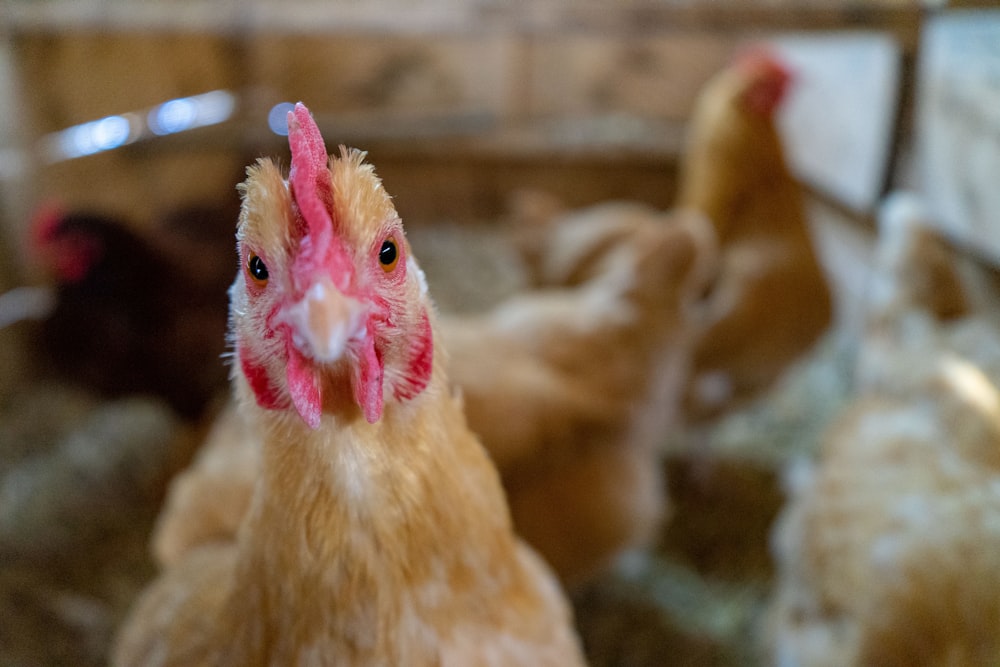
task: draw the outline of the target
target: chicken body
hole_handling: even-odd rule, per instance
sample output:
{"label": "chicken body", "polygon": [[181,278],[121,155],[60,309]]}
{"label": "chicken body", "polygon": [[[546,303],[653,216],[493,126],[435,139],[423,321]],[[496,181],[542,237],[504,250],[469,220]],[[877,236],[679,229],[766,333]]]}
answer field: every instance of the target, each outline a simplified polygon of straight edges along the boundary
{"label": "chicken body", "polygon": [[774,542],[779,572],[772,618],[772,648],[777,663],[807,667],[855,665],[989,665],[1000,659],[996,629],[1000,624],[1000,556],[1000,392],[975,363],[950,354],[938,360],[938,368],[923,387],[904,395],[875,394],[858,399],[837,421],[827,435],[818,465],[809,474],[798,476],[792,498],[775,529]]}
{"label": "chicken body", "polygon": [[801,189],[788,169],[773,116],[783,97],[790,76],[772,56],[752,52],[714,77],[701,92],[694,109],[681,170],[677,206],[704,212],[715,226],[721,250],[721,265],[718,280],[706,297],[703,329],[695,346],[691,381],[684,405],[685,416],[694,422],[712,416],[767,387],[828,328],[832,315],[832,298],[826,277],[815,252],[807,223]]}
{"label": "chicken body", "polygon": [[231,324],[239,367],[233,376],[238,409],[261,439],[261,464],[251,506],[234,542],[189,549],[139,600],[116,645],[115,664],[560,665],[583,664],[567,606],[554,577],[538,557],[514,536],[499,479],[483,448],[468,428],[436,348],[434,314],[419,267],[411,256],[392,204],[361,154],[344,150],[327,165],[324,145],[307,110],[299,104],[289,117],[292,170],[286,185],[274,164],[265,161],[248,171],[239,233],[242,269],[232,289]]}
{"label": "chicken body", "polygon": [[235,543],[207,545],[190,551],[143,595],[120,639],[114,662],[121,665],[276,664],[549,665],[582,664],[566,603],[553,575],[538,557],[514,538],[495,471],[473,435],[454,437],[466,427],[461,412],[440,374],[417,400],[420,405],[388,406],[376,429],[396,457],[401,449],[411,450],[394,465],[387,460],[388,451],[372,451],[373,426],[356,421],[354,428],[308,431],[295,415],[262,414],[256,425],[264,431],[263,463],[251,509]]}
{"label": "chicken body", "polygon": [[892,197],[882,209],[874,281],[856,380],[859,395],[827,431],[818,462],[796,466],[791,476],[791,498],[774,530],[773,540],[779,579],[771,616],[771,646],[776,662],[807,667],[854,665],[991,665],[1000,658],[996,629],[1000,624],[1000,422],[1000,342],[995,321],[967,309],[972,304],[949,248],[923,225],[927,221],[912,200]]}
{"label": "chicken body", "polygon": [[952,343],[942,343],[942,333],[972,316],[976,308],[973,297],[977,274],[962,271],[960,258],[940,233],[934,230],[919,198],[912,193],[896,192],[885,200],[878,214],[879,230],[868,302],[866,306],[863,338],[855,368],[855,380],[862,391],[889,390],[910,383],[915,375],[926,372],[922,356]]}
{"label": "chicken body", "polygon": [[910,310],[919,309],[941,322],[957,319],[972,312],[973,303],[960,268],[960,258],[943,235],[935,229],[920,197],[914,193],[899,191],[888,196],[880,208],[878,218],[878,239],[875,258],[876,272],[869,307],[872,325],[889,322]]}
{"label": "chicken body", "polygon": [[227,544],[234,541],[239,527],[248,513],[261,463],[261,438],[232,401],[217,416],[191,464],[173,478],[153,532],[151,543],[153,555],[160,567],[170,567],[178,563],[192,548],[211,543]]}
{"label": "chicken body", "polygon": [[225,282],[189,271],[191,256],[200,254],[217,259],[219,243],[191,243],[188,252],[176,256],[131,229],[126,221],[96,214],[47,212],[39,215],[34,226],[34,244],[39,263],[45,265],[57,285],[55,307],[41,322],[37,341],[44,362],[61,377],[111,398],[137,393],[161,396],[184,417],[199,417],[214,396],[225,390],[226,372],[220,357],[223,352],[226,323]]}
{"label": "chicken body", "polygon": [[587,261],[568,260],[577,267],[564,285],[524,292],[484,314],[443,318],[442,333],[452,358],[452,378],[462,392],[470,427],[479,434],[502,474],[517,531],[546,557],[568,586],[578,585],[608,565],[622,550],[648,545],[668,510],[659,453],[685,373],[687,345],[686,311],[697,299],[714,255],[710,226],[697,214],[668,215],[638,205],[614,204],[573,212],[549,223],[549,273],[563,271],[561,254],[587,255]]}

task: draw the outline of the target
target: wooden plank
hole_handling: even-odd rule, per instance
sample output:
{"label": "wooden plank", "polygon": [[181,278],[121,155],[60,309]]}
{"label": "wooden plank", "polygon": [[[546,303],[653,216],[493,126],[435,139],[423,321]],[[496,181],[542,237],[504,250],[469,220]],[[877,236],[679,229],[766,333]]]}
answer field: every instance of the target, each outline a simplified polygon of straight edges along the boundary
{"label": "wooden plank", "polygon": [[[31,180],[42,195],[67,194],[71,202],[134,211],[142,218],[168,199],[190,199],[228,184],[230,165],[247,157],[245,148],[282,150],[283,140],[270,134],[263,120],[277,102],[303,100],[310,105],[333,143],[343,141],[377,151],[402,165],[406,159],[446,175],[452,162],[477,168],[471,193],[499,190],[482,184],[500,173],[513,185],[518,181],[509,169],[520,168],[568,192],[569,199],[584,199],[587,191],[569,188],[575,174],[586,172],[591,183],[600,164],[620,178],[631,161],[637,168],[628,176],[652,187],[656,171],[671,165],[679,150],[681,130],[699,88],[746,38],[770,35],[774,28],[796,25],[806,29],[896,20],[908,31],[917,13],[914,4],[877,0],[856,11],[848,0],[800,4],[759,0],[693,4],[650,0],[628,0],[616,4],[571,2],[511,3],[499,0],[409,0],[276,3],[264,0],[222,6],[198,0],[162,2],[7,0],[1,35],[14,36],[31,121],[23,136],[36,136],[108,115],[147,108],[168,99],[223,88],[238,92],[241,102],[238,118],[225,127],[136,144],[110,154],[56,165]],[[617,186],[589,190],[613,196],[632,192]],[[545,177],[545,164],[556,165],[562,176]],[[192,150],[191,169],[182,169],[184,152]]]}
{"label": "wooden plank", "polygon": [[229,40],[225,36],[188,32],[160,33],[154,38],[143,32],[114,32],[75,31],[27,33],[17,35],[13,41],[21,83],[28,136],[36,136],[107,116],[147,108],[174,98],[184,97],[218,89],[237,89],[243,87],[243,75],[238,56]]}
{"label": "wooden plank", "polygon": [[376,2],[299,0],[292,2],[256,0],[220,4],[211,0],[176,0],[169,2],[133,2],[126,0],[5,0],[5,23],[13,30],[100,28],[159,30],[189,30],[223,32],[279,30],[333,34],[347,32],[411,34],[502,32],[589,32],[632,35],[689,30],[748,32],[849,28],[889,30],[915,44],[924,3],[919,0],[810,0],[716,0],[712,2],[673,2],[666,0],[620,0],[613,3],[546,0],[539,2],[511,2],[507,0],[380,0]]}
{"label": "wooden plank", "polygon": [[465,113],[474,112],[501,115],[508,105],[515,45],[505,36],[444,35],[432,39],[414,35],[306,35],[276,31],[262,34],[246,41],[247,60],[243,66],[252,85],[255,104],[268,106],[283,101],[304,101],[315,114],[345,114],[372,113],[378,118],[395,112],[396,116]]}
{"label": "wooden plank", "polygon": [[523,8],[518,4],[519,19],[517,23],[521,29],[550,32],[583,31],[612,35],[640,35],[700,31],[748,35],[807,30],[857,29],[876,30],[892,33],[907,47],[914,47],[918,39],[924,4],[917,0],[869,0],[865,3],[846,0],[814,0],[810,2],[795,0],[721,0],[713,2],[683,2],[644,1],[615,3],[613,12],[606,3],[535,3]]}
{"label": "wooden plank", "polygon": [[[223,35],[188,32],[158,33],[154,38],[142,32],[22,32],[13,41],[21,83],[24,123],[25,150],[44,135],[117,114],[136,113],[136,124],[144,122],[142,111],[169,100],[219,89],[245,88],[232,41]],[[27,153],[27,164],[35,166],[27,172],[35,202],[57,200],[69,207],[86,208],[120,214],[141,224],[173,205],[223,197],[241,177],[243,154],[238,143],[181,154],[149,154],[148,143],[46,166],[47,155]],[[15,224],[24,225],[23,211]]]}
{"label": "wooden plank", "polygon": [[552,35],[534,40],[529,44],[530,54],[527,115],[544,117],[597,113],[627,113],[640,117],[681,121],[689,116],[695,97],[706,80],[727,63],[738,41],[732,36],[700,31],[624,39],[611,35],[583,34]]}

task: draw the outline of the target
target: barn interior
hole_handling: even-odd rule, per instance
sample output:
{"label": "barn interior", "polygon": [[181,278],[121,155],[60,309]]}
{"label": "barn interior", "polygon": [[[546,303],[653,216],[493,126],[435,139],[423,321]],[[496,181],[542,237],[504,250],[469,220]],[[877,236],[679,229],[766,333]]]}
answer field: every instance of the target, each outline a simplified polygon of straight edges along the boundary
{"label": "barn interior", "polygon": [[[596,666],[709,665],[996,665],[1000,657],[1000,336],[996,321],[1000,256],[1000,13],[992,2],[929,0],[633,0],[611,3],[444,0],[184,2],[2,0],[0,48],[0,665],[106,665],[117,631],[140,592],[160,571],[150,538],[176,476],[196,461],[230,399],[226,333],[227,289],[240,270],[234,239],[245,169],[262,155],[290,164],[286,113],[299,100],[310,108],[331,153],[341,144],[365,150],[402,218],[440,314],[479,314],[540,287],[534,256],[523,250],[543,225],[608,202],[636,202],[665,215],[688,209],[686,171],[702,96],[717,75],[757,52],[779,62],[789,81],[770,117],[791,178],[786,185],[765,175],[750,186],[756,201],[794,196],[804,212],[806,246],[789,245],[769,208],[745,247],[717,233],[718,273],[697,297],[710,303],[728,265],[755,267],[732,283],[763,285],[732,297],[750,304],[725,350],[739,349],[767,368],[743,389],[715,367],[699,374],[695,351],[708,323],[681,315],[671,326],[670,348],[682,368],[665,395],[654,463],[665,490],[657,529],[566,589],[589,664]],[[120,224],[138,245],[107,246],[124,264],[146,261],[149,276],[67,292],[77,265],[54,264],[44,245],[56,221],[87,217]],[[806,294],[798,273],[782,273],[790,256],[816,261],[826,291]],[[828,317],[798,341],[778,344],[787,322],[803,322],[828,297]],[[151,381],[125,353],[136,336],[168,372]],[[705,178],[758,169],[749,159],[707,165]],[[590,356],[613,358],[619,350],[594,345]]]}

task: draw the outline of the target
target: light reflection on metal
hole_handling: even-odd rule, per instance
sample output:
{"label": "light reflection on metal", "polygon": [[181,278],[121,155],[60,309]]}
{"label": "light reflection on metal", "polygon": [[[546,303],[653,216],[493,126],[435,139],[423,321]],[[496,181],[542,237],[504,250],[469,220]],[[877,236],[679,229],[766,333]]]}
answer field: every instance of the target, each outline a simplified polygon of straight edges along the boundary
{"label": "light reflection on metal", "polygon": [[230,92],[223,90],[217,90],[199,95],[171,100],[151,109],[147,115],[147,123],[150,131],[157,135],[165,135],[223,122],[231,116],[236,106],[236,97]]}
{"label": "light reflection on metal", "polygon": [[170,100],[144,111],[111,116],[67,128],[42,137],[39,143],[39,151],[44,162],[51,163],[91,155],[121,147],[154,136],[163,136],[223,122],[233,116],[237,103],[237,97],[227,90],[215,90],[200,95]]}
{"label": "light reflection on metal", "polygon": [[113,149],[128,144],[139,137],[133,126],[134,114],[110,116],[71,127],[43,138],[43,149],[46,156],[52,161],[75,158]]}
{"label": "light reflection on metal", "polygon": [[163,135],[176,133],[192,128],[197,115],[196,105],[188,97],[169,101],[153,109],[147,117],[147,123],[151,131],[157,135]]}

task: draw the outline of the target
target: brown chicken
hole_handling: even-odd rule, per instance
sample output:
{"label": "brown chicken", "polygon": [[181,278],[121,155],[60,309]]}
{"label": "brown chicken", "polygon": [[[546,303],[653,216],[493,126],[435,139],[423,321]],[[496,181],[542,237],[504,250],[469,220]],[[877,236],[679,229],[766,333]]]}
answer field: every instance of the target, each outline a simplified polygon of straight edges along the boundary
{"label": "brown chicken", "polygon": [[812,469],[800,468],[792,478],[792,498],[778,523],[773,540],[778,564],[778,581],[771,619],[770,641],[776,664],[818,666],[991,665],[1000,661],[1000,594],[1000,393],[995,379],[1000,369],[1000,342],[994,329],[987,337],[968,329],[960,335],[975,343],[975,356],[992,358],[987,367],[962,353],[924,347],[921,355],[911,350],[910,362],[924,369],[919,378],[911,367],[909,386],[859,397],[826,434],[820,460]]}
{"label": "brown chicken", "polygon": [[769,386],[791,363],[809,349],[831,323],[832,299],[827,280],[814,249],[805,214],[803,196],[786,163],[774,116],[791,81],[788,71],[774,56],[759,50],[748,52],[708,82],[697,100],[681,165],[677,206],[703,212],[715,225],[721,249],[721,268],[718,280],[706,297],[703,330],[695,346],[691,379],[683,410],[688,420],[696,421],[710,417]]}
{"label": "brown chicken", "polygon": [[548,257],[557,263],[562,255],[579,251],[589,256],[566,281],[570,286],[538,289],[516,295],[485,314],[444,317],[441,330],[452,360],[452,379],[461,389],[470,426],[480,436],[499,468],[509,499],[516,529],[549,560],[567,585],[578,585],[605,567],[624,549],[644,546],[656,533],[667,506],[658,454],[672,421],[672,408],[683,382],[688,341],[684,320],[712,271],[714,245],[710,227],[699,214],[664,214],[642,206],[622,203],[604,205],[567,214],[550,223]]}
{"label": "brown chicken", "polygon": [[855,371],[855,381],[861,391],[891,389],[902,383],[909,382],[914,374],[923,372],[921,356],[938,352],[940,334],[974,313],[977,306],[975,296],[978,271],[963,271],[963,262],[956,251],[934,227],[919,197],[913,193],[897,192],[886,198],[878,214],[878,236],[874,256],[873,272],[868,290],[862,343],[859,348]]}
{"label": "brown chicken", "polygon": [[233,542],[240,526],[249,509],[261,463],[260,439],[234,402],[229,402],[215,419],[195,458],[188,467],[173,478],[154,529],[151,541],[152,553],[160,567],[167,568],[176,564],[193,548],[213,542],[224,544]]}
{"label": "brown chicken", "polygon": [[912,195],[893,195],[881,209],[873,281],[855,380],[858,395],[827,431],[817,463],[799,463],[789,475],[791,498],[775,530],[773,544],[779,570],[769,636],[776,663],[807,667],[853,665],[993,665],[1000,659],[996,629],[1000,621],[1000,341],[995,320],[974,311],[957,255],[926,225],[928,218]]}
{"label": "brown chicken", "polygon": [[239,410],[261,439],[261,465],[251,506],[234,543],[192,549],[143,594],[121,631],[114,656],[115,665],[200,665],[328,664],[347,665],[580,665],[583,661],[564,597],[544,562],[514,536],[498,475],[466,421],[448,380],[436,333],[435,315],[422,274],[410,251],[393,204],[361,153],[344,149],[330,160],[310,113],[300,104],[289,114],[291,170],[286,183],[274,163],[263,160],[248,170],[238,234],[241,270],[231,290],[231,334],[235,352],[234,388]]}

